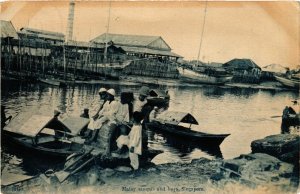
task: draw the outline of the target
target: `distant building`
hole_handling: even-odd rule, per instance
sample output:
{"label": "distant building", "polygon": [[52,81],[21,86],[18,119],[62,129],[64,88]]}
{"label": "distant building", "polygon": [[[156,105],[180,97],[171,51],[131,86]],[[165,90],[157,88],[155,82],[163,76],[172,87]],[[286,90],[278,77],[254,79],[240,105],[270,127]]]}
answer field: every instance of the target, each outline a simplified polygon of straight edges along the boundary
{"label": "distant building", "polygon": [[260,82],[261,70],[261,69],[255,62],[250,59],[233,59],[227,62],[222,65],[225,70],[233,74],[233,81],[236,82],[256,83]]}
{"label": "distant building", "polygon": [[0,20],[0,26],[1,30],[0,32],[1,40],[4,39],[10,38],[11,39],[18,39],[18,35],[12,23],[9,21]]}
{"label": "distant building", "polygon": [[64,34],[56,32],[42,30],[30,28],[28,28],[22,27],[19,32],[18,30],[19,42],[14,43],[14,49],[17,50],[16,48],[20,46],[22,47],[22,52],[26,53],[32,56],[49,56],[51,52],[52,48],[52,46],[60,46],[63,44],[64,40]]}
{"label": "distant building", "polygon": [[13,47],[14,43],[15,42],[13,41],[18,39],[18,35],[12,23],[9,21],[0,20],[0,26],[1,46],[1,69],[8,69],[11,65],[12,64],[16,62],[15,52]]}
{"label": "distant building", "polygon": [[65,36],[63,33],[48,31],[36,29],[24,27],[20,29],[20,30],[18,33],[21,39],[32,39],[44,41],[54,45],[57,44],[62,44],[65,40]]}
{"label": "distant building", "polygon": [[274,75],[278,75],[279,73],[279,75],[286,74],[289,69],[289,68],[281,66],[283,65],[275,64],[269,64],[271,65],[264,66],[262,69],[262,74],[261,76],[263,80],[275,80],[275,79]]}
{"label": "distant building", "polygon": [[9,21],[0,20],[0,25],[1,31],[0,29],[1,43],[1,52],[4,53],[12,52],[13,44],[13,40],[18,39],[18,35],[12,23]]}
{"label": "distant building", "polygon": [[91,40],[91,42],[104,45],[107,43],[121,48],[125,51],[127,55],[132,56],[136,56],[142,58],[157,58],[161,60],[177,60],[183,57],[172,52],[170,46],[159,36],[153,36],[135,35],[113,34],[109,34],[105,33]]}
{"label": "distant building", "polygon": [[262,69],[264,72],[277,73],[285,74],[285,73],[290,69],[279,64],[269,64],[271,65],[264,66]]}

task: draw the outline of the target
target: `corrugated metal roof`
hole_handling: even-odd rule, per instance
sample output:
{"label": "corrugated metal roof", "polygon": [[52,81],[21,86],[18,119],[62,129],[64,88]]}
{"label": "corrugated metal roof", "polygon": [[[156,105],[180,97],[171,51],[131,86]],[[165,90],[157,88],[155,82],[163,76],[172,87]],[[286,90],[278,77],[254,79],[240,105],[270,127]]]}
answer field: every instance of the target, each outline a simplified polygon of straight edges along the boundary
{"label": "corrugated metal roof", "polygon": [[8,21],[0,20],[0,24],[1,38],[5,38],[9,37],[17,39],[18,37],[18,35],[14,27],[10,21]]}
{"label": "corrugated metal roof", "polygon": [[113,34],[105,33],[91,40],[93,42],[100,43],[113,42],[114,44],[121,45],[143,46],[147,46],[154,41],[161,38],[162,37],[157,36],[153,36],[137,35],[131,35],[117,34]]}
{"label": "corrugated metal roof", "polygon": [[42,30],[30,28],[28,28],[24,27],[26,28],[21,28],[21,31],[19,33],[26,35],[33,36],[37,38],[45,39],[49,39],[54,40],[64,41],[65,35],[62,33],[55,32]]}
{"label": "corrugated metal roof", "polygon": [[180,123],[185,123],[194,124],[198,125],[198,123],[196,119],[189,113],[183,112],[169,111],[165,111],[160,114],[153,120],[155,120],[164,124],[165,123],[169,124],[178,125]]}
{"label": "corrugated metal roof", "polygon": [[127,52],[138,53],[145,53],[149,54],[158,55],[169,56],[182,58],[183,57],[175,53],[169,51],[157,50],[148,48],[140,47],[125,46],[121,46],[122,49]]}

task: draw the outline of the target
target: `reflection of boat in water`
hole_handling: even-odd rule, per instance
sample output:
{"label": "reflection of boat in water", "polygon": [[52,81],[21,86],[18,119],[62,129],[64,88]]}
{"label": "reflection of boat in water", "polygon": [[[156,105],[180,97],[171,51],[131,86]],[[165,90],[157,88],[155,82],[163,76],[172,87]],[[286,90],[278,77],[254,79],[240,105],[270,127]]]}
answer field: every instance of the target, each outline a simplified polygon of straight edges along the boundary
{"label": "reflection of boat in water", "polygon": [[232,76],[225,74],[216,75],[212,74],[211,75],[207,73],[194,71],[189,69],[186,69],[181,67],[177,69],[179,70],[180,77],[183,81],[200,83],[209,84],[223,85],[224,84],[232,79]]}
{"label": "reflection of boat in water", "polygon": [[173,135],[168,133],[162,133],[161,131],[155,130],[155,132],[153,131],[150,132],[155,133],[164,138],[165,142],[165,144],[173,148],[177,151],[178,151],[180,157],[189,157],[188,155],[192,153],[195,149],[198,149],[206,153],[211,156],[213,156],[217,158],[223,158],[221,151],[219,146],[211,146],[192,141],[188,141],[188,144],[186,139],[179,137]]}
{"label": "reflection of boat in water", "polygon": [[159,130],[159,131],[168,133],[178,137],[182,139],[188,140],[188,142],[192,141],[200,145],[215,146],[219,146],[227,136],[231,135],[229,134],[215,134],[205,133],[197,131],[191,130],[191,128],[184,127],[179,125],[181,123],[187,123],[191,125],[194,124],[198,125],[198,123],[194,117],[191,114],[182,112],[181,112],[166,111],[156,116],[158,117],[153,119],[153,121],[145,125],[149,129]]}
{"label": "reflection of boat in water", "polygon": [[294,76],[290,77],[292,78],[288,78],[281,76],[277,76],[279,75],[275,76],[276,80],[278,81],[285,86],[293,88],[299,88],[300,84],[300,79]]}

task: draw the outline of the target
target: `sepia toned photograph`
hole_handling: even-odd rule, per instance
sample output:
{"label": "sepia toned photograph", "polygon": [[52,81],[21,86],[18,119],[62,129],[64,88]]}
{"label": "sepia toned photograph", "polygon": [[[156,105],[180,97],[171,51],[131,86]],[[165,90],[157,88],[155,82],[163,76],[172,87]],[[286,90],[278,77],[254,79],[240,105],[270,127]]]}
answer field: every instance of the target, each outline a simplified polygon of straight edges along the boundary
{"label": "sepia toned photograph", "polygon": [[1,69],[1,194],[88,193],[119,194],[191,194],[195,193],[208,194],[275,194],[280,193],[299,194],[300,104],[299,90],[300,80],[300,3],[296,1],[217,1],[209,0],[187,1],[71,0],[22,0],[0,0]]}

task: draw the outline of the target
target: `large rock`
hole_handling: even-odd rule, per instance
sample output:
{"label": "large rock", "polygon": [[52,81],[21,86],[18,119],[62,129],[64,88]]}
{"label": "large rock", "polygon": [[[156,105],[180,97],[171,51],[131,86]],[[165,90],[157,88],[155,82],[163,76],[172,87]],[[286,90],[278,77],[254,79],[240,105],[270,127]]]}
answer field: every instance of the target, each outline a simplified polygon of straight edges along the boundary
{"label": "large rock", "polygon": [[265,153],[273,156],[283,161],[294,164],[295,165],[299,165],[299,153],[300,139],[299,135],[291,134],[281,134],[277,135],[268,136],[264,139],[256,140],[251,143],[252,153]]}
{"label": "large rock", "polygon": [[268,186],[266,185],[284,187],[293,185],[292,179],[293,175],[293,165],[283,162],[276,158],[267,154],[261,153],[256,153],[254,154],[242,155],[239,157],[234,159],[224,160],[221,166],[221,174],[224,180],[232,179],[237,180],[249,186],[254,187],[261,185]]}

